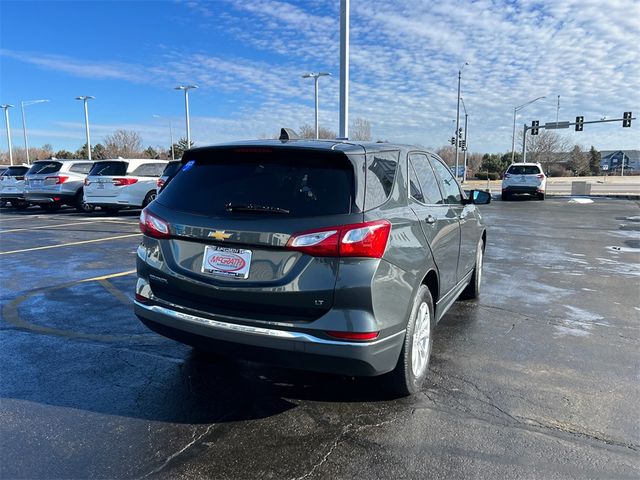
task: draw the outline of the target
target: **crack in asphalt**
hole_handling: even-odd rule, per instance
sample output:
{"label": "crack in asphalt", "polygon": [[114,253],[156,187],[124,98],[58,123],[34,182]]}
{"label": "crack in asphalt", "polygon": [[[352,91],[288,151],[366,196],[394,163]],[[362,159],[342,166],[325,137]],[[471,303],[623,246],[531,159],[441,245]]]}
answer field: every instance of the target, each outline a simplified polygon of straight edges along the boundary
{"label": "crack in asphalt", "polygon": [[319,462],[313,465],[308,472],[298,477],[293,478],[292,480],[302,480],[309,477],[326,462],[333,453],[336,448],[347,435],[351,433],[357,433],[365,429],[376,428],[393,423],[399,419],[399,414],[392,419],[383,421],[375,424],[367,424],[359,426],[355,428],[353,422],[344,427],[341,433],[336,438],[331,446]]}
{"label": "crack in asphalt", "polygon": [[[612,438],[601,432],[589,431],[584,428],[553,420],[547,421],[511,414],[499,406],[495,400],[474,383],[469,380],[453,375],[444,376],[439,372],[432,370],[432,372],[443,380],[447,378],[453,378],[473,388],[483,399],[475,395],[459,390],[465,395],[500,412],[502,416],[494,415],[488,412],[483,412],[488,416],[504,420],[506,425],[520,428],[524,427],[528,430],[534,428],[538,431],[550,430],[567,434],[573,437],[581,437],[613,446],[625,448],[634,451],[640,451],[640,445]],[[463,408],[459,409],[454,405],[445,403],[431,396],[425,392],[421,392],[437,407],[439,405],[451,408],[442,411],[451,410],[468,414],[474,418],[485,421],[490,421],[480,416],[469,406],[462,403],[452,395],[447,398]],[[451,394],[456,390],[439,385],[440,389]]]}

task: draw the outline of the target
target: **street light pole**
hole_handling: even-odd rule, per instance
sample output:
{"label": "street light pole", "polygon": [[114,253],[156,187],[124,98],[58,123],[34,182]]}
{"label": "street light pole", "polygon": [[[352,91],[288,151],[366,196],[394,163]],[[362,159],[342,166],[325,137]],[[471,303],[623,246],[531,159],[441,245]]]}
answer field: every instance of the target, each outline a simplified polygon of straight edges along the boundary
{"label": "street light pole", "polygon": [[302,75],[302,78],[313,78],[315,86],[315,138],[318,139],[319,137],[319,90],[318,85],[319,77],[324,76],[329,76],[332,74],[325,72],[321,72],[317,73],[309,73]]}
{"label": "street light pole", "polygon": [[88,155],[88,160],[92,160],[89,123],[88,110],[88,100],[96,98],[92,96],[80,96],[75,98],[78,100],[82,100],[84,105],[85,125],[86,139]]}
{"label": "street light pole", "polygon": [[466,109],[466,106],[462,97],[460,97],[465,114],[464,133],[464,157],[463,164],[464,166],[462,183],[466,183],[467,167],[467,155],[468,147],[467,140],[468,118],[468,113]]}
{"label": "street light pole", "polygon": [[11,140],[9,117],[8,109],[13,107],[13,105],[8,104],[0,105],[0,108],[4,109],[6,126],[7,137],[9,157],[10,161],[10,165],[13,165],[12,147]]}
{"label": "street light pole", "polygon": [[174,148],[174,144],[172,130],[172,124],[171,119],[163,117],[159,115],[154,114],[153,117],[158,118],[164,118],[168,121],[169,125],[171,148],[171,155],[172,161],[175,160]]}
{"label": "street light pole", "polygon": [[26,120],[24,107],[27,106],[36,104],[41,103],[49,102],[49,100],[34,100],[32,101],[21,101],[22,121],[26,156],[26,163],[29,164],[30,162],[29,153],[29,149],[27,135]]}
{"label": "street light pole", "polygon": [[[515,157],[515,138],[516,118],[517,112],[521,110],[527,106],[541,99],[545,99],[547,96],[542,96],[535,99],[518,106],[514,108],[513,122],[512,145],[512,159],[511,163],[514,163]],[[522,161],[524,162],[524,158]],[[526,134],[526,129],[525,132]]]}
{"label": "street light pole", "polygon": [[189,115],[189,95],[188,93],[190,89],[195,89],[199,87],[196,85],[180,85],[175,87],[175,90],[183,90],[185,94],[185,112],[186,126],[187,144],[187,148],[191,148],[190,120]]}
{"label": "street light pole", "polygon": [[461,82],[461,75],[465,65],[470,65],[466,61],[460,68],[458,72],[457,104],[456,123],[455,140],[455,177],[458,178],[458,160],[459,138],[459,119],[460,104]]}
{"label": "street light pole", "polygon": [[338,139],[347,140],[349,127],[348,121],[349,107],[349,61],[350,39],[350,0],[340,0],[340,96],[340,110]]}

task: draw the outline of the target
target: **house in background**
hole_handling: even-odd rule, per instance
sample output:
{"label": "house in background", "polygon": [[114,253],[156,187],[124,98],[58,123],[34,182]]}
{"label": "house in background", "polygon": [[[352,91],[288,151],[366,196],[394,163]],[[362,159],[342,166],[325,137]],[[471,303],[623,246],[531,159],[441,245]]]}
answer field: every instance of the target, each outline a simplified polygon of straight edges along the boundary
{"label": "house in background", "polygon": [[600,152],[601,154],[601,169],[604,170],[612,171],[616,169],[620,170],[624,160],[624,169],[630,168],[637,172],[640,171],[640,150],[630,150],[604,151],[604,150]]}

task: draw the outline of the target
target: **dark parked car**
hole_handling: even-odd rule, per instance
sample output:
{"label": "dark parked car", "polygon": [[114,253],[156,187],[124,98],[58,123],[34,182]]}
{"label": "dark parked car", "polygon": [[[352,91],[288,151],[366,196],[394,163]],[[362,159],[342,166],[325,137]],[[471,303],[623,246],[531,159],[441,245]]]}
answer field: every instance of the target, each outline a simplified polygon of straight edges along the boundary
{"label": "dark parked car", "polygon": [[398,393],[414,393],[425,378],[431,349],[433,327],[461,294],[469,299],[479,295],[486,230],[475,204],[490,203],[487,192],[471,191],[467,198],[446,165],[435,155],[415,147],[393,144],[306,140],[275,140],[222,145],[188,150],[183,156],[181,169],[154,202],[144,209],[139,220],[144,236],[137,254],[136,314],[149,328],[169,338],[215,352],[289,367],[359,376],[386,375]]}

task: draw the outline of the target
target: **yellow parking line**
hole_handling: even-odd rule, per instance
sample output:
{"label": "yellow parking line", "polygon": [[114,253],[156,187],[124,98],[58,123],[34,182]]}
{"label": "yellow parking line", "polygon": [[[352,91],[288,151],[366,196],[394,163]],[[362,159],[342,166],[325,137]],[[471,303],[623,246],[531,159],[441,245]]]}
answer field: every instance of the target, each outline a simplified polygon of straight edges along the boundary
{"label": "yellow parking line", "polygon": [[73,222],[75,223],[58,224],[39,226],[27,228],[19,228],[0,231],[0,234],[19,232],[24,231],[28,231],[42,229],[56,228],[66,226],[70,226],[87,224],[105,222],[104,220],[88,220],[90,221]]}
{"label": "yellow parking line", "polygon": [[55,245],[43,246],[25,249],[15,250],[4,252],[0,252],[0,255],[4,255],[27,252],[51,249],[64,247],[69,246],[86,244],[90,243],[94,243],[131,237],[140,236],[141,232],[136,234],[132,234],[122,235],[104,238],[81,241]]}
{"label": "yellow parking line", "polygon": [[121,272],[106,275],[102,276],[85,279],[80,280],[76,283],[90,282],[95,281],[102,281],[117,277],[126,276],[132,274],[136,272],[135,268],[134,270],[132,270]]}

